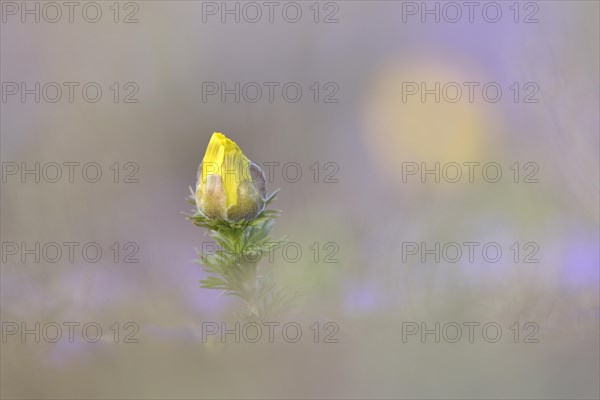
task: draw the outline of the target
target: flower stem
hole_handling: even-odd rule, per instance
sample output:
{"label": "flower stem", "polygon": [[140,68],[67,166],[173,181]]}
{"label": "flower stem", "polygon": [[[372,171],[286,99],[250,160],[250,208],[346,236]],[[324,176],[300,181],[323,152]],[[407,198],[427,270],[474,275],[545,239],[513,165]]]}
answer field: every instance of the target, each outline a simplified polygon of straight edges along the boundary
{"label": "flower stem", "polygon": [[[246,304],[248,312],[243,318],[255,322],[262,321],[292,299],[287,296],[284,289],[275,290],[275,283],[273,282],[271,266],[259,273],[258,264],[263,255],[268,253],[281,246],[286,242],[285,237],[275,241],[270,238],[270,233],[273,223],[279,212],[275,210],[263,210],[252,220],[234,222],[222,220],[215,220],[208,218],[199,212],[189,217],[195,225],[208,229],[210,235],[221,248],[213,254],[197,254],[201,257],[196,261],[202,265],[207,274],[206,278],[200,281],[203,288],[222,290],[229,295],[234,295],[242,299]],[[274,198],[276,191],[266,201],[267,206]]]}

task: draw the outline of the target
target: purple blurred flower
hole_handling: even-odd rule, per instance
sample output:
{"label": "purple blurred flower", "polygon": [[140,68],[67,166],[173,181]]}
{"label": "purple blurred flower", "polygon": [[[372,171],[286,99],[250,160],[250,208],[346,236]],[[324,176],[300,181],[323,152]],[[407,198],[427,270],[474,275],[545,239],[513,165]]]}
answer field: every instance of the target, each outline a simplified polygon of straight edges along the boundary
{"label": "purple blurred flower", "polygon": [[581,235],[573,239],[567,249],[564,271],[564,280],[566,284],[577,287],[592,286],[598,286],[600,276],[599,271],[600,267],[599,244],[596,235]]}

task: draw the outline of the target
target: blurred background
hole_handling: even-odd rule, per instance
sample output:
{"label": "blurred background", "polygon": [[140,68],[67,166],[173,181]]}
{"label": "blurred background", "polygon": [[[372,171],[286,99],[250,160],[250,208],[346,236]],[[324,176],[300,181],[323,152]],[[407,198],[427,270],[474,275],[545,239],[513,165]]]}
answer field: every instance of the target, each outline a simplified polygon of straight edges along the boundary
{"label": "blurred background", "polygon": [[[484,1],[474,10],[472,23],[464,6],[459,21],[449,3],[371,1],[278,3],[270,23],[267,6],[259,2],[263,17],[253,23],[256,10],[244,2],[140,1],[126,3],[98,2],[102,17],[93,24],[81,16],[86,3],[75,9],[71,23],[64,5],[61,19],[52,24],[56,11],[42,2],[2,3],[1,48],[1,234],[3,245],[0,285],[2,331],[1,396],[10,398],[599,398],[599,353],[599,2],[553,1],[502,3],[500,19],[493,24],[494,8],[483,17]],[[274,207],[283,211],[273,230],[275,238],[285,234],[302,249],[301,257],[274,255],[278,283],[303,290],[304,296],[276,320],[282,324],[296,321],[303,329],[302,340],[289,344],[278,330],[273,344],[264,337],[258,343],[202,338],[202,322],[234,324],[241,302],[198,287],[205,274],[195,262],[196,251],[211,240],[181,214],[192,211],[186,199],[212,132],[221,131],[237,142],[249,158],[270,171],[269,191],[282,188]],[[496,184],[484,180],[478,168],[471,184],[465,175],[456,183],[419,174],[402,176],[409,164],[431,168],[437,163],[496,162],[503,174]],[[405,254],[409,241],[435,249],[435,244],[480,242],[472,262],[465,253],[457,262]],[[435,100],[435,94],[406,96],[406,82],[424,83],[428,89],[454,81],[464,88],[460,101]],[[463,326],[463,337],[455,343],[431,334],[406,336],[407,322],[430,329],[453,322]],[[35,330],[35,323],[63,325],[62,337],[57,343],[8,333],[16,326]],[[36,244],[79,242],[71,262],[65,250],[56,263],[52,247],[38,261],[26,252]],[[264,88],[257,102],[252,87],[235,102],[235,95],[207,94],[207,82],[226,83],[226,90],[256,82]],[[82,340],[81,327],[90,321],[100,325],[104,334],[95,344]],[[94,184],[82,178],[81,167],[92,161],[101,166],[102,178]],[[486,262],[480,250],[485,243],[498,243],[504,252],[497,262]],[[481,327],[491,321],[502,328],[501,339],[493,344],[482,338]],[[80,248],[92,241],[104,251],[96,263],[83,258]],[[503,88],[498,102],[485,101],[481,88],[490,81]],[[91,81],[103,89],[98,102],[85,101],[81,88]],[[293,103],[280,90],[289,81],[302,88],[302,99]],[[124,343],[126,322],[135,322],[137,343]],[[31,93],[21,102],[21,82],[30,90],[40,81],[39,103]],[[335,323],[337,343],[324,343],[327,322]],[[40,183],[30,174],[21,179],[22,165],[32,170],[40,162]],[[64,322],[80,322],[71,344]],[[464,322],[480,323],[471,344]],[[49,163],[62,164],[62,178],[53,184],[54,173]],[[65,162],[79,162],[71,184]],[[479,82],[471,102],[464,82]],[[39,6],[40,23],[22,12]],[[263,82],[277,82],[272,103]],[[53,81],[63,88],[62,98],[53,103],[54,90]],[[79,83],[70,102],[66,82]],[[439,10],[439,23],[424,8]],[[89,8],[85,18],[94,19],[96,8]],[[313,341],[315,321],[322,336]],[[239,19],[224,12],[239,9]],[[140,262],[124,262],[128,255]]]}

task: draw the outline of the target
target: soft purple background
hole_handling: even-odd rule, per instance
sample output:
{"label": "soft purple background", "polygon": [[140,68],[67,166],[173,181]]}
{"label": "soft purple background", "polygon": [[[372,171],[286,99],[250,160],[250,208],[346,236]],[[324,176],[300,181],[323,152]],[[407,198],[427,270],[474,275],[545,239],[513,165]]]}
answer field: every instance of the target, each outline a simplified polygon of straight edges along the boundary
{"label": "soft purple background", "polygon": [[[600,391],[598,382],[599,258],[598,239],[599,85],[599,5],[592,1],[539,1],[538,24],[515,24],[510,13],[494,25],[477,18],[476,23],[420,23],[416,16],[402,23],[402,2],[339,2],[338,24],[313,24],[309,14],[298,23],[221,24],[214,18],[202,24],[202,2],[139,1],[138,24],[113,24],[108,16],[98,23],[23,24],[12,18],[1,26],[1,81],[98,81],[105,90],[112,82],[137,81],[139,104],[113,104],[108,89],[100,103],[1,103],[1,157],[3,162],[96,161],[106,168],[115,162],[136,162],[140,167],[138,184],[89,183],[2,183],[1,198],[2,242],[97,241],[105,248],[114,242],[138,242],[138,264],[114,264],[109,253],[99,263],[21,263],[16,257],[1,265],[1,318],[3,322],[97,321],[107,331],[100,342],[21,343],[13,337],[1,346],[2,397],[21,398],[598,398]],[[212,131],[225,132],[254,162],[298,162],[304,175],[298,183],[286,182],[279,168],[268,190],[283,189],[274,207],[284,210],[273,235],[286,235],[303,248],[303,258],[293,265],[277,257],[277,280],[305,290],[304,300],[281,320],[302,322],[307,340],[294,345],[280,341],[273,344],[201,343],[202,321],[234,321],[238,300],[197,288],[204,273],[193,261],[195,252],[208,238],[181,215],[191,207],[185,201]],[[539,104],[477,102],[402,104],[402,81],[496,81],[505,89],[514,81],[539,83]],[[309,100],[311,82],[337,82],[338,104],[273,102],[241,103],[202,102],[202,81],[300,82]],[[402,161],[494,161],[501,164],[506,177],[496,184],[401,182]],[[402,344],[402,322],[497,321],[505,330],[501,343],[422,343],[417,339]],[[506,252],[499,263],[402,262],[402,242],[500,242]],[[513,184],[507,168],[515,162],[539,164],[538,184]],[[308,326],[334,320],[340,327],[338,344],[314,344]],[[116,321],[139,324],[139,344],[113,343],[108,327]],[[514,263],[507,247],[514,243],[536,242],[540,247],[537,264]],[[512,343],[510,324],[538,323],[538,344]],[[311,164],[336,162],[338,183],[313,183]],[[315,263],[309,245],[336,242],[338,263]]]}

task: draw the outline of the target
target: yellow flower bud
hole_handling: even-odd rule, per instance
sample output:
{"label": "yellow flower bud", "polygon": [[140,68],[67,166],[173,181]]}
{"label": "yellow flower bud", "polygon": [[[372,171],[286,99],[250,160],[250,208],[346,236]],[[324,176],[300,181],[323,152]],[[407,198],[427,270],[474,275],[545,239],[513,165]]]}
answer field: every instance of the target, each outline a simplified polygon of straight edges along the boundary
{"label": "yellow flower bud", "polygon": [[196,203],[199,211],[210,219],[221,219],[231,221],[247,220],[252,219],[263,210],[266,198],[265,176],[261,168],[246,157],[236,143],[221,133],[214,132],[210,140],[204,158],[199,169],[196,190]]}

